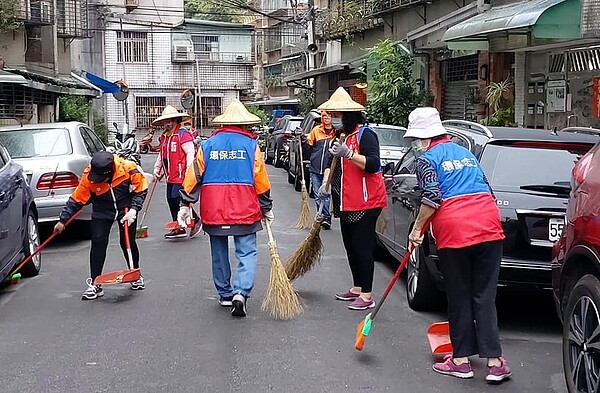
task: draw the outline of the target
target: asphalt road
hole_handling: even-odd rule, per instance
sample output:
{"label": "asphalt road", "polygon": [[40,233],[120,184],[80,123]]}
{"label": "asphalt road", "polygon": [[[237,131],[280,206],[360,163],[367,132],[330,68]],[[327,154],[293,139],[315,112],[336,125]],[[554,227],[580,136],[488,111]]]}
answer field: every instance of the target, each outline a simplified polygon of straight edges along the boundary
{"label": "asphalt road", "polygon": [[[499,300],[499,315],[504,353],[513,371],[513,380],[498,386],[485,385],[485,361],[473,358],[475,376],[474,380],[460,380],[435,374],[431,369],[432,360],[425,332],[430,323],[444,319],[444,313],[415,313],[407,306],[404,281],[397,285],[382,309],[362,352],[353,349],[356,326],[366,313],[348,310],[345,303],[334,300],[333,294],[352,284],[336,220],[332,231],[322,231],[325,253],[321,264],[294,284],[304,301],[305,313],[293,321],[274,321],[259,308],[268,278],[269,256],[265,232],[259,234],[259,264],[255,289],[249,302],[247,319],[232,319],[228,310],[219,306],[211,279],[209,242],[206,234],[191,240],[169,241],[163,239],[163,226],[168,219],[164,182],[158,188],[146,220],[150,236],[139,241],[142,269],[147,285],[146,291],[133,292],[126,285],[106,287],[103,299],[85,302],[80,299],[88,272],[89,241],[60,239],[44,252],[42,274],[0,291],[0,348],[1,392],[349,392],[565,392],[560,343],[561,326],[556,317],[549,293],[503,294]],[[284,261],[305,237],[306,231],[292,229],[299,210],[299,195],[287,183],[284,170],[269,167],[275,202],[275,229],[279,252]],[[393,264],[377,262],[375,273],[375,294],[381,294],[394,269]],[[120,269],[124,264],[113,228],[105,270]],[[149,168],[153,159],[144,155],[144,167]]]}

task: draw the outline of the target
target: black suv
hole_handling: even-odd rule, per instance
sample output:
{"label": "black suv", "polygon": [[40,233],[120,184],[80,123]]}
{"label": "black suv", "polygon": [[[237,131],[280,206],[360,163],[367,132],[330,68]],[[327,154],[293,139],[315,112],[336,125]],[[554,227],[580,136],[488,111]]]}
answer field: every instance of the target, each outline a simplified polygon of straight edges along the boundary
{"label": "black suv", "polygon": [[300,156],[300,147],[303,146],[302,155],[305,179],[307,189],[310,190],[310,176],[309,172],[310,156],[310,152],[307,146],[305,146],[299,141],[302,134],[307,136],[315,126],[321,124],[321,118],[320,111],[313,109],[306,115],[298,128],[294,130],[294,137],[290,140],[289,147],[289,156],[288,179],[288,183],[293,184],[296,191],[301,191],[301,187]]}
{"label": "black suv", "polygon": [[[571,172],[577,160],[598,142],[597,136],[562,131],[554,132],[542,130],[500,127],[485,127],[476,123],[452,120],[443,122],[453,142],[467,148],[478,158],[496,197],[506,238],[504,244],[499,281],[500,285],[533,287],[551,289],[551,252],[553,244],[561,235],[570,189]],[[379,218],[377,226],[378,244],[398,259],[406,253],[407,239],[420,205],[420,195],[415,174],[416,157],[410,149],[397,165],[386,165],[384,175],[388,199],[388,207]],[[433,239],[429,234],[420,248],[412,254],[407,269],[407,296],[410,307],[416,310],[425,310],[437,307],[440,303],[443,285],[443,278],[438,267],[437,253]]]}
{"label": "black suv", "polygon": [[265,155],[266,163],[271,164],[271,163],[276,167],[283,167],[287,169],[289,161],[288,159],[289,143],[293,136],[293,132],[301,123],[303,119],[296,116],[286,115],[281,119],[280,119],[276,127],[271,131],[266,140]]}

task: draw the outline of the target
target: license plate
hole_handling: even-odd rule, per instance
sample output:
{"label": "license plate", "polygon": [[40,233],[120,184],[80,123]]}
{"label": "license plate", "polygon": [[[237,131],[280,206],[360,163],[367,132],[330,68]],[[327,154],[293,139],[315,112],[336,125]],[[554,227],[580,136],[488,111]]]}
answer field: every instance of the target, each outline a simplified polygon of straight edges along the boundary
{"label": "license plate", "polygon": [[560,239],[563,230],[564,224],[564,219],[560,218],[550,218],[549,221],[549,232],[548,236],[550,241],[554,242]]}

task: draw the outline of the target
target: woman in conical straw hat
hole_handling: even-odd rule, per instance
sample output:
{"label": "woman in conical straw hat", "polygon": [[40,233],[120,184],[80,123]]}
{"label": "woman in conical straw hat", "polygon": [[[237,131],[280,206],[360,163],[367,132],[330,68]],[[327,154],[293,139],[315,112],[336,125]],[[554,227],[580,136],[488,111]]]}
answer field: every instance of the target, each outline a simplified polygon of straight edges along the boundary
{"label": "woman in conical straw hat", "polygon": [[[332,156],[338,157],[339,162],[333,173],[331,190],[327,189],[326,184],[320,187],[318,192],[321,197],[332,195],[334,215],[340,218],[341,232],[353,280],[353,286],[348,290],[335,295],[338,300],[351,302],[348,307],[352,310],[363,310],[375,307],[375,302],[371,294],[374,270],[375,227],[378,216],[386,205],[386,194],[381,171],[379,140],[373,130],[369,128],[363,114],[364,106],[354,101],[343,88],[339,87],[327,101],[317,109],[328,112],[331,116],[331,123],[338,137],[343,132],[346,136],[344,143],[334,142],[330,150]],[[328,179],[331,163],[331,159],[323,176]]]}
{"label": "woman in conical straw hat", "polygon": [[[195,151],[194,141],[190,132],[181,124],[191,118],[186,112],[180,112],[172,106],[168,105],[164,109],[161,116],[153,121],[152,125],[163,129],[163,133],[159,138],[159,152],[153,169],[154,181],[159,181],[165,174],[167,185],[167,200],[172,220],[176,221],[180,203],[180,190],[186,170],[193,162]],[[171,230],[164,235],[167,239],[183,238],[187,236],[185,228],[176,228]],[[195,237],[201,230],[201,224],[198,216],[194,211],[194,224],[189,237]]]}
{"label": "woman in conical straw hat", "polygon": [[[190,218],[190,211],[186,204],[194,204],[199,198],[203,227],[210,237],[213,280],[222,306],[230,307],[233,316],[246,316],[246,301],[250,294],[254,285],[257,262],[257,249],[256,232],[262,229],[261,221],[263,218],[270,221],[274,219],[270,194],[270,184],[264,162],[257,141],[257,136],[249,131],[250,126],[261,122],[260,118],[250,113],[240,101],[234,99],[223,113],[214,119],[213,123],[221,125],[199,148],[194,164],[187,171],[181,192],[182,204],[177,219],[184,225]],[[235,280],[231,284],[231,274],[228,250],[228,236],[233,236],[238,264]]]}

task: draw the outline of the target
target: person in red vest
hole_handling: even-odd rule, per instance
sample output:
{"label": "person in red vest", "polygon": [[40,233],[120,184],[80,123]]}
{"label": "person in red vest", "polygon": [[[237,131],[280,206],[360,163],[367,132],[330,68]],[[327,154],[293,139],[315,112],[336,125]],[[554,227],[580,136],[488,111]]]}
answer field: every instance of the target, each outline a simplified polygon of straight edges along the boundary
{"label": "person in red vest", "polygon": [[[335,294],[336,299],[351,302],[347,308],[354,310],[365,310],[375,307],[375,302],[371,294],[374,271],[374,261],[373,250],[375,246],[376,235],[375,231],[377,219],[383,208],[387,206],[386,193],[381,171],[379,142],[376,133],[364,124],[365,120],[362,113],[365,109],[362,105],[352,100],[348,93],[340,86],[328,100],[317,109],[328,112],[331,116],[331,123],[338,136],[343,133],[347,136],[343,143],[335,141],[330,149],[331,155],[339,159],[332,178],[331,191],[324,183],[318,190],[319,197],[326,198],[331,194],[333,202],[334,215],[340,218],[341,233],[353,280],[353,285],[347,292]],[[324,174],[325,179],[329,178],[331,159]]]}
{"label": "person in red vest", "polygon": [[[167,199],[172,221],[176,221],[180,203],[180,192],[187,168],[193,163],[195,154],[194,140],[190,132],[183,127],[182,123],[190,118],[187,113],[181,113],[169,104],[163,111],[161,116],[154,120],[152,124],[158,126],[162,126],[165,130],[159,139],[160,150],[153,169],[154,181],[159,181],[165,174],[167,185]],[[169,231],[164,236],[168,239],[182,238],[187,236],[186,229],[180,227]],[[196,236],[201,230],[201,220],[193,209],[194,223],[189,238]]]}

